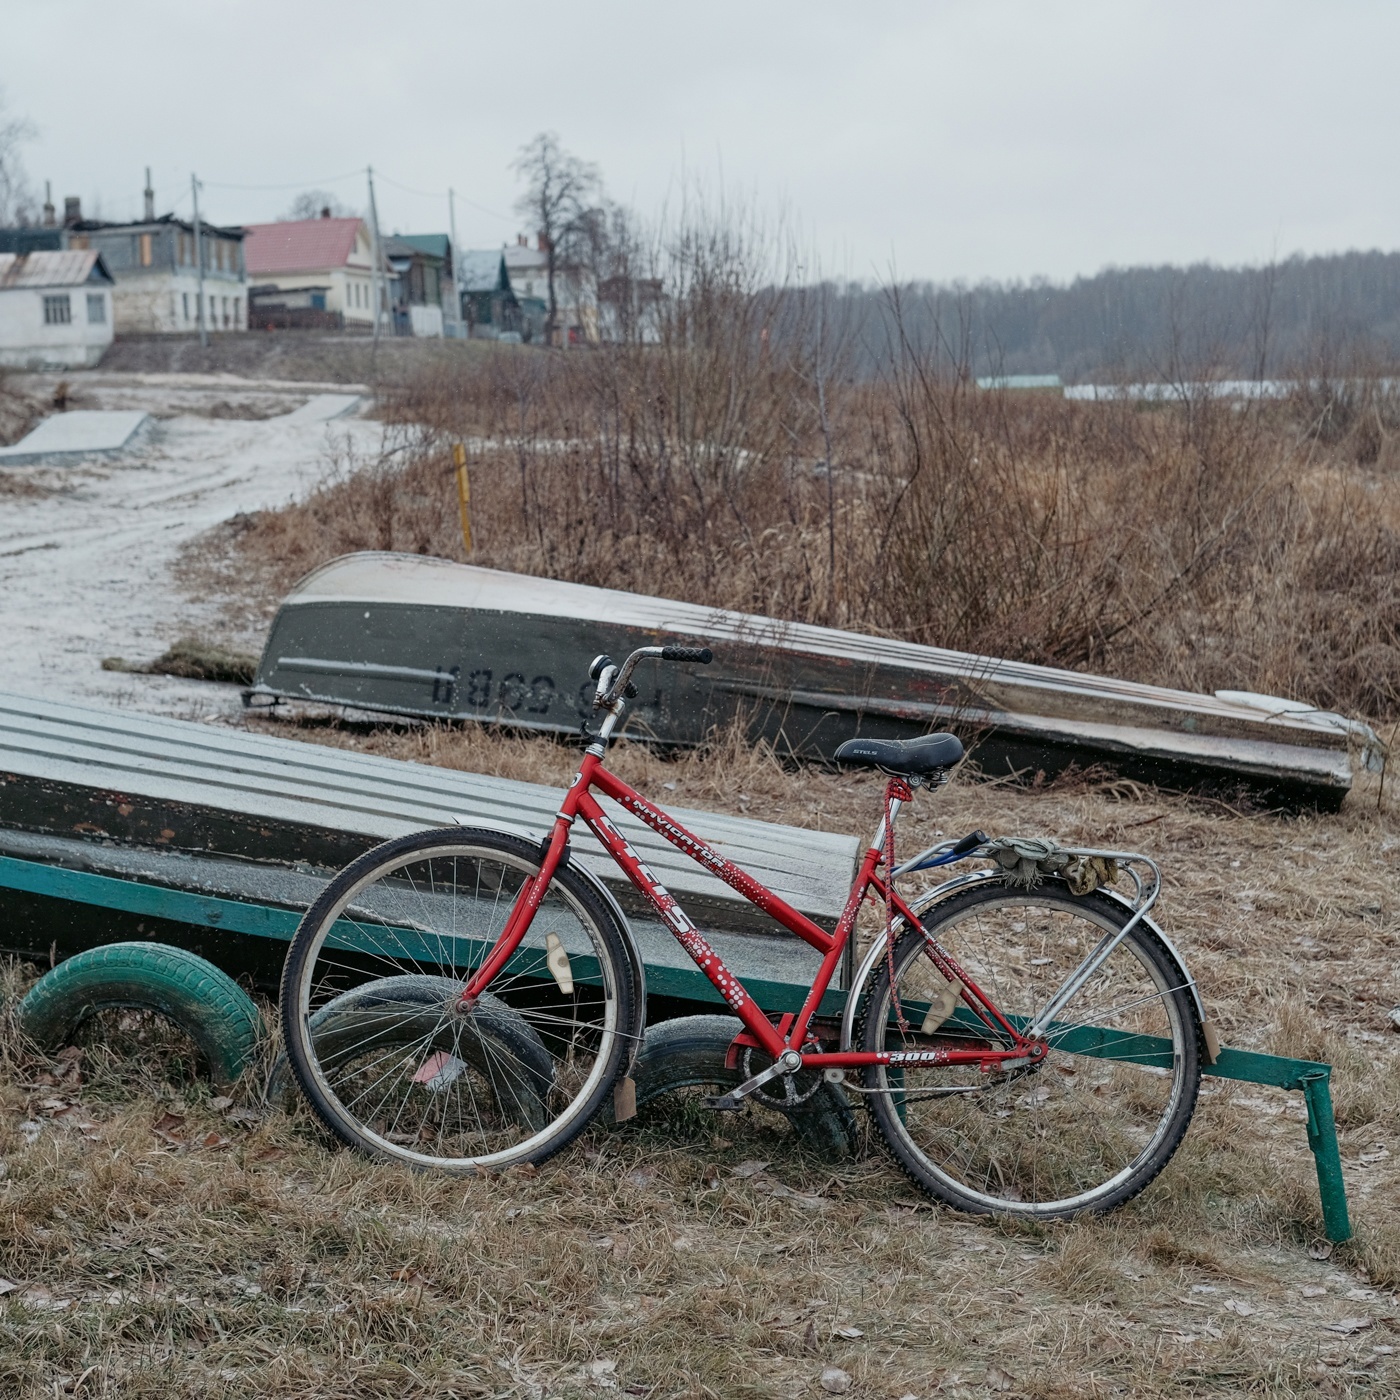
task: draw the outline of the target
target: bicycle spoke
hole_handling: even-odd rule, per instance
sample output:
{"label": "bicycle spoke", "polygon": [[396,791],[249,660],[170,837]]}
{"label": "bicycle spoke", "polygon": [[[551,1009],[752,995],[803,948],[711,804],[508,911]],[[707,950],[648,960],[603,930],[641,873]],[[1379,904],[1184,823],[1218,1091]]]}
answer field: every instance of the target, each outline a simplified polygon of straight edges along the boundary
{"label": "bicycle spoke", "polygon": [[[632,1020],[618,981],[627,968],[607,913],[574,889],[567,873],[557,877],[541,898],[539,912],[490,987],[466,1003],[461,996],[473,971],[496,945],[534,869],[531,848],[513,838],[490,836],[475,846],[453,834],[425,833],[382,848],[406,848],[402,856],[390,856],[327,904],[298,962],[300,993],[289,1001],[303,1008],[286,1027],[322,1068],[308,1090],[318,1111],[342,1135],[390,1155],[463,1169],[479,1162],[526,1160],[554,1136],[579,1129],[611,1080]],[[559,937],[575,981],[571,992],[549,970],[547,938]]]}
{"label": "bicycle spoke", "polygon": [[[1188,1041],[1181,978],[1164,976],[1159,962],[1130,934],[1077,990],[1045,1035],[1051,1051],[1046,1059],[1014,1070],[983,1073],[975,1066],[904,1065],[874,1078],[885,1094],[873,1107],[890,1143],[935,1192],[978,1209],[1013,1209],[1066,1214],[1127,1190],[1174,1148],[1194,1100],[1194,1081],[1184,1085],[1183,1047]],[[932,915],[927,931],[1013,1026],[1028,1026],[1121,916],[1115,907],[1083,903],[1063,892],[1015,894],[997,888],[972,892]],[[897,955],[897,988],[911,1031],[901,1031],[887,977],[880,980],[882,1002],[868,1010],[867,1037],[879,1026],[889,1048],[1005,1046],[1007,1037],[962,996],[951,1017],[928,1034],[920,1033],[915,1007],[936,1005],[942,980],[922,938],[912,932]]]}

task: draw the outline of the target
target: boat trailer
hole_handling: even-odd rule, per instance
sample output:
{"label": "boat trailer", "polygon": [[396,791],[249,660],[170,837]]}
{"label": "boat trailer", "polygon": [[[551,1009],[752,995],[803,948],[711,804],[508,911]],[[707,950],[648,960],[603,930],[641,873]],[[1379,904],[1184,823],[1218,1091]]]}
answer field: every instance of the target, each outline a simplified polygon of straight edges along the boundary
{"label": "boat trailer", "polygon": [[[0,952],[51,965],[86,949],[127,940],[163,941],[199,954],[244,984],[274,996],[287,944],[306,909],[342,865],[384,839],[427,828],[480,822],[536,838],[549,827],[560,796],[553,789],[359,754],[216,726],[0,694]],[[767,921],[718,880],[692,864],[648,828],[619,810],[611,817],[643,857],[684,901],[726,961],[776,1011],[797,1010],[809,987],[816,953],[789,937],[771,935]],[[696,811],[677,813],[691,829],[814,919],[835,925],[859,851],[857,839]],[[1303,1093],[1327,1236],[1342,1241],[1351,1234],[1326,1065],[1222,1047],[1203,1073]],[[633,892],[587,832],[578,833],[575,860],[601,877],[626,914],[640,951],[649,1021],[713,1008],[720,996]],[[841,1018],[849,968],[819,1008],[823,1017]]]}

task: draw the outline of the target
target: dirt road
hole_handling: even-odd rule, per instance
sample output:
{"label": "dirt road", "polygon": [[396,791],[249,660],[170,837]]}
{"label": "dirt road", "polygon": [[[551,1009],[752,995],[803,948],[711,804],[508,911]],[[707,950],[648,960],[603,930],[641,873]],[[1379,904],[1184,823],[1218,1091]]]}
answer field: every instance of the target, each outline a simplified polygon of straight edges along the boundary
{"label": "dirt road", "polygon": [[[172,566],[188,542],[230,516],[280,504],[308,488],[337,449],[374,450],[381,426],[353,416],[320,422],[301,411],[317,386],[209,382],[165,376],[128,376],[87,384],[74,375],[87,407],[143,407],[157,416],[177,406],[184,411],[160,418],[139,446],[119,457],[74,465],[6,468],[0,477],[0,686],[8,690],[141,708],[190,718],[237,708],[237,688],[101,670],[105,656],[149,661],[180,636],[203,631],[213,623],[217,603],[188,598],[172,575]],[[283,410],[278,416],[247,419],[196,416],[201,407],[225,414],[242,399],[256,413]],[[254,651],[260,638],[242,639]]]}

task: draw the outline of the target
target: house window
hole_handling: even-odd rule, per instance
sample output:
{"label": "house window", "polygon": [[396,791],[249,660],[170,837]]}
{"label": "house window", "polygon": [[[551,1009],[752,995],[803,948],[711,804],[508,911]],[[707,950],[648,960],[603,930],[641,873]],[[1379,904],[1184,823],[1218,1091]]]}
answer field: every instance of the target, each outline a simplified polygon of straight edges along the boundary
{"label": "house window", "polygon": [[189,296],[188,292],[182,292],[182,299],[183,318],[186,323],[190,320]]}
{"label": "house window", "polygon": [[141,267],[151,267],[153,260],[153,236],[148,233],[144,233],[139,236],[139,258]]}
{"label": "house window", "polygon": [[43,297],[44,313],[44,324],[49,325],[65,325],[71,323],[71,301],[68,293],[59,295],[47,295]]}
{"label": "house window", "polygon": [[68,242],[68,246],[70,250],[87,250],[90,246],[90,241],[87,235],[76,235],[70,235]]}
{"label": "house window", "polygon": [[105,298],[102,293],[96,294],[87,294],[87,317],[89,324],[105,324],[107,319]]}
{"label": "house window", "polygon": [[228,297],[222,298],[222,315],[224,328],[228,327],[230,320],[229,306]]}

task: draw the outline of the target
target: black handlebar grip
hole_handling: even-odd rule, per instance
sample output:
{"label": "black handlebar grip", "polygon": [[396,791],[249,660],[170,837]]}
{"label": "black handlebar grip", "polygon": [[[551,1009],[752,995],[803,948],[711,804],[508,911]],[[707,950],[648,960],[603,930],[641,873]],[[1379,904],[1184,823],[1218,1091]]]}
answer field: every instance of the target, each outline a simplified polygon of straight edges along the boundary
{"label": "black handlebar grip", "polygon": [[978,830],[966,836],[956,843],[950,852],[951,856],[962,856],[966,855],[981,845],[985,844],[988,839],[982,831]]}
{"label": "black handlebar grip", "polygon": [[662,648],[661,659],[668,661],[691,662],[702,664],[709,664],[713,659],[713,652],[708,648],[695,648],[669,645]]}

